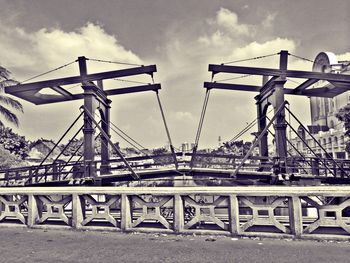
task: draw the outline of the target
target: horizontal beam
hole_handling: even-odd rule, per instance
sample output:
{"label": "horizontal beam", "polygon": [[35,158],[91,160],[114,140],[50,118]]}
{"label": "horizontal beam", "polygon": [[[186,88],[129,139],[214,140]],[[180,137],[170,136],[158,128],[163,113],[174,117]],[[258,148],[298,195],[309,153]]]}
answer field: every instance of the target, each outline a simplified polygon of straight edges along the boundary
{"label": "horizontal beam", "polygon": [[350,84],[350,75],[329,73],[325,73],[308,71],[288,70],[284,70],[268,68],[246,67],[239,66],[235,66],[219,65],[209,64],[209,71],[213,72],[214,74],[219,73],[231,73],[244,74],[259,75],[274,76],[278,76],[296,78],[315,79],[319,80],[336,81],[346,82]]}
{"label": "horizontal beam", "polygon": [[342,93],[347,91],[348,89],[333,87],[335,88],[323,87],[321,88],[316,88],[307,90],[303,92],[303,95],[311,97],[321,97],[332,98]]}
{"label": "horizontal beam", "polygon": [[261,87],[259,86],[248,85],[240,84],[221,83],[214,82],[204,82],[204,88],[213,89],[235,90],[240,91],[246,91],[255,92],[259,92],[259,91]]}
{"label": "horizontal beam", "polygon": [[[22,93],[16,93],[16,96],[33,103],[37,105],[56,103],[60,102],[77,100],[85,98],[83,93],[79,94],[73,94],[70,96],[52,96],[51,98],[47,97],[33,96],[25,97],[27,96],[22,96],[21,97]],[[104,92],[107,95],[119,95],[133,93],[149,91],[155,91],[161,89],[161,85],[159,84],[149,84],[147,85],[136,86],[130,87],[122,88],[106,90],[100,92]]]}
{"label": "horizontal beam", "polygon": [[137,86],[122,88],[108,90],[104,90],[107,95],[117,95],[133,93],[149,91],[155,91],[161,89],[161,85],[159,84],[149,84],[145,85]]}
{"label": "horizontal beam", "polygon": [[[333,98],[333,97],[342,93],[347,90],[343,88],[336,88],[338,87],[333,88],[323,87],[324,88],[319,88],[315,89],[305,90],[301,92],[295,92],[295,89],[289,88],[284,88],[283,90],[286,95],[295,95],[313,97],[320,97]],[[215,82],[205,82],[204,84],[204,88],[212,89],[216,89],[233,90],[240,91],[259,92],[261,88],[260,86],[247,85],[239,84],[219,83]],[[264,94],[266,93],[265,91]]]}
{"label": "horizontal beam", "polygon": [[319,81],[318,79],[309,79],[307,80],[295,88],[294,91],[295,94],[300,93],[312,85]]}
{"label": "horizontal beam", "polygon": [[30,83],[20,84],[12,86],[5,87],[5,92],[14,95],[15,93],[32,90],[39,90],[43,88],[50,87],[59,86],[92,81],[107,79],[117,78],[135,75],[146,74],[151,74],[157,71],[156,65],[148,65],[150,66],[145,66],[133,68],[112,71],[90,74],[86,75],[83,79],[79,76],[68,77],[36,82]]}
{"label": "horizontal beam", "polygon": [[72,96],[74,95],[60,86],[55,86],[57,87],[49,87],[58,93],[64,96]]}

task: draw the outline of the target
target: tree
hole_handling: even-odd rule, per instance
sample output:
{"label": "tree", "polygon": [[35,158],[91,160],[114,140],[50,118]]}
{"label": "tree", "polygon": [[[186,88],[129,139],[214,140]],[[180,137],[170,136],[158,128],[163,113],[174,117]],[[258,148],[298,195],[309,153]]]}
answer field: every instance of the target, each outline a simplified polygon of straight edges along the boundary
{"label": "tree", "polygon": [[20,158],[20,159],[24,159],[28,156],[29,148],[29,144],[26,140],[24,136],[21,136],[13,132],[12,129],[3,127],[0,126],[0,144],[3,148],[7,150],[12,154]]}
{"label": "tree", "polygon": [[27,165],[20,157],[13,154],[12,154],[1,145],[0,146],[0,170],[15,167],[26,165]]}
{"label": "tree", "polygon": [[[336,115],[336,116],[340,121],[344,122],[345,132],[345,134],[348,138],[350,135],[350,104],[348,104],[339,110],[339,111]],[[347,141],[345,145],[345,150],[346,152],[350,153],[350,141]]]}
{"label": "tree", "polygon": [[[79,156],[83,155],[84,148],[83,147],[83,138],[79,138],[81,139],[76,139],[72,140],[68,146],[66,148],[63,153],[66,156],[70,156],[74,155]],[[66,146],[63,144],[59,147],[62,149]]]}
{"label": "tree", "polygon": [[[4,68],[0,66],[0,116],[10,123],[11,123],[17,126],[19,125],[19,121],[17,115],[12,111],[14,110],[18,111],[23,112],[23,108],[20,102],[6,95],[4,91],[6,86],[17,84],[19,82],[13,81],[15,80],[10,79],[10,72]],[[0,127],[4,127],[4,124],[0,118]]]}

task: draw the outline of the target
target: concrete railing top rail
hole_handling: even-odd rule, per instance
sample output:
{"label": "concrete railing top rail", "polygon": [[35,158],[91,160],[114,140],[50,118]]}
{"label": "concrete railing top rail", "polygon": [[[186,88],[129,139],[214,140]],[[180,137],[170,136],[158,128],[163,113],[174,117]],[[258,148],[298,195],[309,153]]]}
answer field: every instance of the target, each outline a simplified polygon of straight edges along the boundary
{"label": "concrete railing top rail", "polygon": [[350,196],[350,186],[245,186],[223,187],[218,187],[212,186],[214,187],[39,187],[4,187],[0,188],[0,195],[15,194],[52,195],[89,194],[107,194],[116,195],[120,194],[137,195],[141,194],[164,195],[172,195],[176,194],[185,195],[195,194],[224,195],[267,196],[308,196],[312,195],[337,196]]}

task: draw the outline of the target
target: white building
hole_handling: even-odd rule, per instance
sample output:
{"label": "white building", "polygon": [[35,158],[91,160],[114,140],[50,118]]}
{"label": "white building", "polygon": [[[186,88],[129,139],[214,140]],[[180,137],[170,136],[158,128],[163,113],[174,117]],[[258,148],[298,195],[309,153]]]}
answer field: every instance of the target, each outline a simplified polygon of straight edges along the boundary
{"label": "white building", "polygon": [[[314,156],[312,152],[313,151],[321,157],[326,157],[327,153],[334,158],[348,159],[348,155],[345,151],[345,143],[346,139],[344,135],[345,133],[344,124],[336,118],[336,115],[341,108],[350,103],[350,91],[347,91],[333,98],[312,97],[310,98],[311,120],[311,125],[307,126],[308,130],[317,141],[316,143],[302,128],[297,129],[299,134],[307,143],[309,147],[298,137],[291,140],[292,144],[298,149],[298,151],[307,156]],[[350,74],[350,61],[338,61],[337,57],[332,52],[322,52],[316,56],[313,68],[313,71],[330,73]],[[320,87],[325,85],[325,82],[319,81],[314,87]],[[290,151],[297,155],[296,151],[290,147]],[[322,150],[319,144],[327,151]]]}

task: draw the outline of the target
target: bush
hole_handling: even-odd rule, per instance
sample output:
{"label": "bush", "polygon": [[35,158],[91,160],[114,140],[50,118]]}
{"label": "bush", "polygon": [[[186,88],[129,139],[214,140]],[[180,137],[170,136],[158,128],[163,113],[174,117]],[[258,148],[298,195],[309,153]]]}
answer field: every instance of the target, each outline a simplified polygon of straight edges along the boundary
{"label": "bush", "polygon": [[19,157],[13,154],[12,154],[1,145],[0,146],[0,170],[26,165],[26,163]]}

